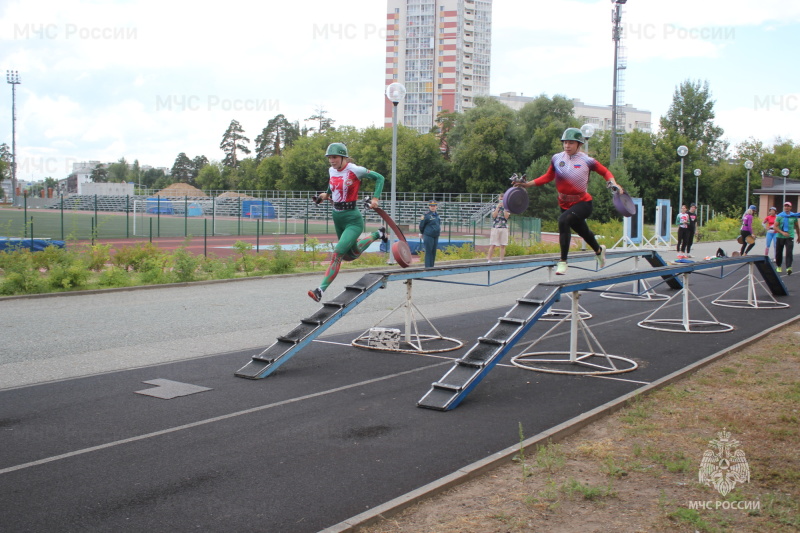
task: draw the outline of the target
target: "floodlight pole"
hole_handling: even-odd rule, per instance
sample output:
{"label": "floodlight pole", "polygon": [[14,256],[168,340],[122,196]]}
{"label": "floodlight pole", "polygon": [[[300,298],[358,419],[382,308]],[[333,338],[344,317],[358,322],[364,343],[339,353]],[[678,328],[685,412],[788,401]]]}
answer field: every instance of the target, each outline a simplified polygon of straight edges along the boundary
{"label": "floodlight pole", "polygon": [[11,173],[11,197],[12,205],[14,205],[16,198],[17,179],[16,170],[17,169],[15,123],[16,122],[15,101],[15,86],[21,83],[18,71],[7,70],[7,83],[12,84],[12,150]]}
{"label": "floodlight pole", "polygon": [[611,0],[614,4],[612,11],[612,21],[613,25],[612,32],[612,39],[614,42],[614,63],[613,67],[614,71],[613,83],[612,106],[612,118],[610,156],[610,164],[614,163],[618,156],[617,149],[617,132],[618,82],[619,73],[618,68],[618,62],[620,43],[622,32],[621,22],[622,14],[622,7],[628,0]]}

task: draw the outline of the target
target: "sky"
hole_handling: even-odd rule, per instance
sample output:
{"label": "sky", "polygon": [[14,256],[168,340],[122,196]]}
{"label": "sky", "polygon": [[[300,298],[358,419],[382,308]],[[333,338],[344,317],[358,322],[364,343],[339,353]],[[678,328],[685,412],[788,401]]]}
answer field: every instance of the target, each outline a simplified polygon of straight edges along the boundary
{"label": "sky", "polygon": [[[180,0],[0,0],[0,68],[19,72],[20,85],[16,85],[17,179],[37,181],[46,177],[65,178],[76,162],[94,160],[111,163],[120,159],[170,169],[179,153],[222,160],[219,143],[231,120],[237,119],[252,142],[277,113],[302,123],[321,109],[340,126],[370,127],[383,125],[386,2],[382,0],[298,0],[291,2],[240,0],[231,4],[205,4]],[[624,45],[627,58],[623,103],[651,112],[654,125],[667,113],[677,86],[686,81],[708,82],[716,114],[715,121],[732,147],[750,138],[772,145],[778,137],[800,143],[800,2],[781,0],[629,0],[623,9]],[[491,94],[513,92],[527,96],[562,95],[593,105],[611,105],[613,96],[612,3],[607,0],[493,0]],[[0,143],[12,144],[12,85],[6,83],[0,97]]]}

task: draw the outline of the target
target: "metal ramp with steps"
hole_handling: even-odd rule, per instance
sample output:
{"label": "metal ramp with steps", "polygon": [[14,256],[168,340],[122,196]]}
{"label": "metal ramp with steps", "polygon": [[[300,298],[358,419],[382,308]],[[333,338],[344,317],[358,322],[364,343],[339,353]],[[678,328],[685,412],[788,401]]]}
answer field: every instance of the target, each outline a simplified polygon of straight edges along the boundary
{"label": "metal ramp with steps", "polygon": [[559,287],[548,284],[539,284],[522,298],[518,299],[516,305],[505,315],[499,318],[497,323],[484,337],[479,337],[477,343],[437,382],[433,383],[431,390],[417,403],[421,407],[442,410],[449,410],[457,406],[460,402],[525,334],[547,311],[558,299],[560,295]]}
{"label": "metal ramp with steps", "polygon": [[346,286],[344,291],[331,300],[324,302],[319,310],[309,317],[302,319],[300,324],[288,333],[278,337],[275,343],[256,356],[247,364],[234,374],[238,377],[253,379],[260,379],[266,377],[306,346],[364,299],[384,285],[385,278],[383,274],[370,273],[363,276],[356,283]]}
{"label": "metal ramp with steps", "polygon": [[590,278],[538,284],[528,293],[505,315],[499,318],[497,323],[484,337],[479,337],[477,343],[460,359],[456,360],[454,364],[440,380],[433,383],[428,393],[419,400],[418,407],[444,411],[454,409],[514,346],[563,294],[581,291],[596,291],[600,288],[615,284],[656,277],[671,278],[673,282],[667,282],[670,287],[684,288],[676,276],[713,268],[723,269],[727,266],[740,266],[745,263],[753,263],[762,274],[765,283],[774,296],[788,296],[788,291],[772,265],[765,256],[727,258],[675,266],[659,267],[649,271],[607,275]]}
{"label": "metal ramp with steps", "polygon": [[[543,268],[554,268],[559,258],[554,255],[535,258],[512,259],[496,263],[465,263],[429,268],[407,268],[366,274],[354,284],[346,286],[344,291],[331,300],[323,302],[321,308],[310,317],[302,319],[300,323],[288,333],[277,338],[276,341],[235,373],[237,377],[252,379],[264,379],[309,344],[357,305],[390,281],[403,281],[416,279],[468,285],[478,284],[442,280],[437,278],[484,272],[488,275],[508,270],[530,269],[526,272],[493,282],[489,279],[484,286],[500,283]],[[625,261],[632,258],[643,257],[655,268],[667,264],[656,252],[647,250],[607,251],[607,260]],[[595,264],[594,253],[576,253],[570,256],[570,263],[574,266],[581,263]],[[683,286],[672,276],[663,274],[664,282],[673,288],[679,289]],[[507,323],[513,324],[513,316]]]}

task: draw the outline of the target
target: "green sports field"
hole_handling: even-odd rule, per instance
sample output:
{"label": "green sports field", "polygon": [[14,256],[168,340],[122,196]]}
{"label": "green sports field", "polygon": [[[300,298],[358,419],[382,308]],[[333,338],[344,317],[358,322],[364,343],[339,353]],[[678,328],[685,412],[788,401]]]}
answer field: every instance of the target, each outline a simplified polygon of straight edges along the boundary
{"label": "green sports field", "polygon": [[22,237],[47,238],[59,240],[78,240],[122,238],[175,237],[229,235],[255,236],[257,232],[263,235],[282,234],[319,234],[334,233],[332,222],[321,221],[285,220],[268,219],[261,221],[256,219],[223,217],[188,217],[184,216],[114,213],[77,211],[0,209],[0,237]]}

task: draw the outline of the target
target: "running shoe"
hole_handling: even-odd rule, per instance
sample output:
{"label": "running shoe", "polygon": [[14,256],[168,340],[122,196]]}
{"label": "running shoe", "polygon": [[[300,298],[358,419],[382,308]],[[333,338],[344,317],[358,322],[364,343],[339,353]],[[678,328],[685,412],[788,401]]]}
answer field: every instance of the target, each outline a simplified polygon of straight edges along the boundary
{"label": "running shoe", "polygon": [[315,288],[315,289],[308,291],[308,296],[314,300],[314,301],[318,302],[321,300],[322,296],[322,292],[319,288]]}
{"label": "running shoe", "polygon": [[567,262],[563,261],[559,261],[557,264],[556,273],[558,275],[565,275],[567,270]]}
{"label": "running shoe", "polygon": [[787,269],[787,275],[791,275],[792,273],[792,269],[793,268],[789,267]]}
{"label": "running shoe", "polygon": [[782,269],[779,265],[776,269],[778,273],[781,273],[782,271]]}
{"label": "running shoe", "polygon": [[606,259],[606,246],[601,244],[600,248],[600,252],[596,254],[596,258],[598,267],[598,270],[603,268],[605,267]]}
{"label": "running shoe", "polygon": [[384,243],[388,243],[388,238],[386,232],[385,227],[380,227],[378,230],[380,240]]}

